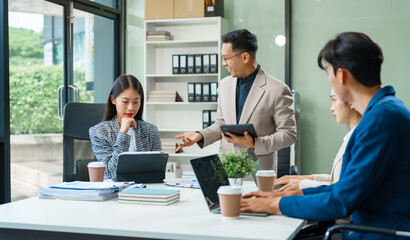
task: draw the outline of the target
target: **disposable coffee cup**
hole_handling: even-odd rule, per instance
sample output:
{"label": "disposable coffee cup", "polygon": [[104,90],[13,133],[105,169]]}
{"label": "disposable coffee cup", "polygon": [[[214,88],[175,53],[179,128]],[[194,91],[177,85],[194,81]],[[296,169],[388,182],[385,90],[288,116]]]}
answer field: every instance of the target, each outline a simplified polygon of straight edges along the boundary
{"label": "disposable coffee cup", "polygon": [[276,172],[273,170],[260,170],[256,173],[258,189],[264,192],[272,192],[274,187],[274,182],[276,178]]}
{"label": "disposable coffee cup", "polygon": [[240,212],[242,193],[241,187],[237,186],[220,186],[217,192],[219,197],[219,199],[220,207],[222,216],[226,218],[236,218],[239,216]]}
{"label": "disposable coffee cup", "polygon": [[101,182],[104,180],[105,164],[102,162],[91,162],[86,166],[88,167],[90,182]]}

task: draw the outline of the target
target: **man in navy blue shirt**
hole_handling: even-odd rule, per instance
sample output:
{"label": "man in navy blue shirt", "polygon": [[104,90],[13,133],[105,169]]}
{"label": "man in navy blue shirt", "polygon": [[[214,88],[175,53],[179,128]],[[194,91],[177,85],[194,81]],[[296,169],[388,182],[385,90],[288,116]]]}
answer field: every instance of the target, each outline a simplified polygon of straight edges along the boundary
{"label": "man in navy blue shirt", "polygon": [[[410,227],[410,158],[410,112],[403,102],[395,97],[395,89],[391,86],[381,87],[380,73],[383,60],[383,55],[379,46],[365,34],[353,32],[341,33],[333,40],[329,41],[319,54],[318,61],[319,67],[327,71],[329,80],[338,97],[344,101],[353,103],[353,107],[364,116],[351,137],[344,154],[340,180],[333,185],[294,191],[287,194],[254,192],[244,196],[241,211],[276,213],[280,211],[287,216],[320,221],[338,219],[351,216],[352,223],[392,228],[409,231]],[[344,238],[351,239],[388,239],[382,235],[359,233],[344,234]]]}

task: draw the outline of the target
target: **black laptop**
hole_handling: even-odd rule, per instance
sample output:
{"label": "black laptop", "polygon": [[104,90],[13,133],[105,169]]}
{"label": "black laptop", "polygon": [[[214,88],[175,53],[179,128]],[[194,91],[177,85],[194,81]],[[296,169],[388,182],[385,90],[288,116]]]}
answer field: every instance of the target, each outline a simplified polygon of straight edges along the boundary
{"label": "black laptop", "polygon": [[[218,154],[192,159],[190,161],[198,182],[200,186],[206,202],[210,211],[213,213],[218,214],[220,213],[219,199],[218,196],[217,191],[219,187],[225,185],[229,185],[228,178],[220,160]],[[268,216],[268,213],[241,213],[241,215],[256,216]]]}
{"label": "black laptop", "polygon": [[150,152],[124,152],[119,155],[117,167],[116,178],[117,181],[133,181],[137,183],[162,183],[165,178],[165,174],[166,166],[168,159],[168,153],[156,151]]}

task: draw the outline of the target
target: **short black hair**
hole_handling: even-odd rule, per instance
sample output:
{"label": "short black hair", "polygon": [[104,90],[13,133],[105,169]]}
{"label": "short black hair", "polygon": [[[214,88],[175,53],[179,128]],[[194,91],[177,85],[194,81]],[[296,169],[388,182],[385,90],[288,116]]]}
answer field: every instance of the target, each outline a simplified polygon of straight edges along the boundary
{"label": "short black hair", "polygon": [[222,36],[222,42],[225,43],[231,43],[232,45],[232,51],[248,52],[252,57],[256,57],[256,53],[258,49],[257,40],[256,36],[250,32],[246,29],[239,29],[227,33]]}
{"label": "short black hair", "polygon": [[320,52],[317,59],[319,67],[324,70],[326,70],[326,66],[322,62],[326,62],[332,65],[335,74],[339,68],[347,69],[359,83],[367,87],[372,87],[377,85],[381,85],[381,79],[380,74],[381,70],[381,66],[384,60],[382,50],[370,37],[363,33],[357,32],[345,32],[336,36],[336,38],[329,41]]}

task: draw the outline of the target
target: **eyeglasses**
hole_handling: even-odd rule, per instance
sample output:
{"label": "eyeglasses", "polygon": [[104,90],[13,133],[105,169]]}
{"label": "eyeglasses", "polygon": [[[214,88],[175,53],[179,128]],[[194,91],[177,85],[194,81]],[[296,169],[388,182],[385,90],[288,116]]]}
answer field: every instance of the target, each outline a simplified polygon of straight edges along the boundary
{"label": "eyeglasses", "polygon": [[225,58],[227,57],[223,57],[223,62],[224,60],[227,64],[228,63],[228,59],[229,60],[240,55],[241,54],[245,53],[244,52],[240,52],[242,53],[239,53],[231,57]]}

